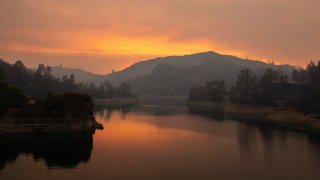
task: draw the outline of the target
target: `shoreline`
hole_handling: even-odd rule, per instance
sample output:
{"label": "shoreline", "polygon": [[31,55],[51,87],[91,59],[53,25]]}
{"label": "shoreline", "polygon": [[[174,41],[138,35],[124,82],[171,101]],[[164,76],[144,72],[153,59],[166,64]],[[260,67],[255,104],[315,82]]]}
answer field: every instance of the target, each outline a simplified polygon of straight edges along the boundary
{"label": "shoreline", "polygon": [[[103,125],[97,122],[94,117],[86,117],[78,118],[74,117],[60,118],[26,118],[4,117],[0,117],[0,134],[4,134],[27,133],[59,133],[80,132],[84,132],[93,130],[98,129],[103,130]],[[78,120],[81,119],[81,121]]]}
{"label": "shoreline", "polygon": [[231,118],[240,121],[250,123],[261,124],[265,124],[296,131],[311,133],[316,134],[320,134],[320,119],[313,114],[305,114],[291,109],[270,107],[260,106],[244,105],[240,105],[227,102],[223,103],[199,102],[188,102],[188,107],[190,111],[196,114],[203,115],[215,115],[220,113],[225,118]]}
{"label": "shoreline", "polygon": [[139,103],[139,98],[135,97],[126,98],[120,97],[114,97],[110,98],[106,98],[102,99],[97,98],[93,99],[95,106],[109,106],[113,107],[122,106],[128,106],[135,105]]}

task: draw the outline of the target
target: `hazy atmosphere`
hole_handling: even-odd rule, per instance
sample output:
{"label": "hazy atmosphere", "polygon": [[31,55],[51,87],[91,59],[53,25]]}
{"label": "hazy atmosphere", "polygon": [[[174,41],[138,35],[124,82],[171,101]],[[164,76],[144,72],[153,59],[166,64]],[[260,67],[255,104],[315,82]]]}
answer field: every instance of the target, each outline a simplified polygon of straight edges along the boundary
{"label": "hazy atmosphere", "polygon": [[319,180],[320,174],[320,0],[115,0],[0,0],[0,180],[20,179],[67,180],[108,179],[129,180]]}
{"label": "hazy atmosphere", "polygon": [[107,74],[113,69],[120,70],[138,61],[163,56],[188,54],[206,51],[214,51],[224,54],[230,54],[245,58],[250,58],[270,62],[306,66],[308,62],[319,58],[320,40],[320,1],[316,0],[266,0],[164,0],[159,1],[143,0],[125,0],[119,1],[97,0],[72,0],[68,1],[60,0],[0,0],[0,57],[12,63],[19,59],[24,61],[27,66],[36,67],[40,62],[52,66],[63,64],[68,67],[78,67],[94,73]]}

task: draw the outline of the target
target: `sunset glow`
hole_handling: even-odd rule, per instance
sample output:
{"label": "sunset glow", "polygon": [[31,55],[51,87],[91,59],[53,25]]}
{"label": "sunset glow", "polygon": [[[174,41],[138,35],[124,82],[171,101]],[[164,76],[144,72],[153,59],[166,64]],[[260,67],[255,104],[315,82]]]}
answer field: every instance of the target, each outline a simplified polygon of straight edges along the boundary
{"label": "sunset glow", "polygon": [[319,180],[320,170],[320,0],[112,0],[0,0],[0,180],[25,179],[68,180],[106,179],[127,180],[259,180]]}
{"label": "sunset glow", "polygon": [[319,1],[309,0],[307,2],[298,0],[270,1],[256,0],[258,1],[246,0],[242,1],[232,0],[225,1],[217,0],[189,0],[185,1],[173,0],[156,1],[136,0],[116,2],[96,0],[89,3],[83,0],[66,2],[58,0],[54,1],[26,0],[5,0],[0,2],[0,57],[10,62],[14,62],[18,59],[24,60],[28,66],[36,66],[41,62],[52,66],[62,64],[69,67],[78,67],[92,72],[104,74],[108,73],[113,69],[120,70],[133,63],[161,56],[182,55],[208,51],[213,51],[224,54],[229,54],[245,58],[250,58],[264,61],[305,66],[311,60],[315,60],[319,58],[320,39],[319,35],[320,27],[320,17],[317,7],[320,6]]}

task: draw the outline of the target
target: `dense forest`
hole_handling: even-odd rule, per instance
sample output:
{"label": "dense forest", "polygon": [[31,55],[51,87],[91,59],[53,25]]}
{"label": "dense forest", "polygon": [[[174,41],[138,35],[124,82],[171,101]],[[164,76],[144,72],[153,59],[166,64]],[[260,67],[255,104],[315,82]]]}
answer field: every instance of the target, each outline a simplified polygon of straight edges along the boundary
{"label": "dense forest", "polygon": [[9,85],[5,82],[3,80],[3,73],[2,75],[0,71],[0,115],[3,115],[4,111],[9,108],[19,108],[23,106],[29,99],[27,95],[24,92],[17,88]]}
{"label": "dense forest", "polygon": [[42,100],[46,98],[49,94],[56,93],[75,92],[84,94],[88,94],[94,98],[126,97],[131,97],[133,96],[130,91],[130,86],[126,83],[122,83],[117,87],[113,86],[109,81],[105,81],[100,85],[98,86],[93,83],[76,83],[74,75],[72,73],[69,77],[65,76],[58,78],[53,76],[51,71],[51,67],[40,64],[36,70],[27,69],[21,60],[12,65],[0,60],[0,97],[1,101],[0,106],[0,113],[9,108],[17,108],[22,106],[26,102],[30,100]]}
{"label": "dense forest", "polygon": [[0,61],[0,71],[3,77],[3,80],[12,86],[16,87],[24,91],[29,96],[34,99],[42,99],[46,97],[49,93],[70,92],[77,92],[90,94],[93,98],[123,97],[128,97],[133,95],[130,92],[130,87],[127,83],[123,82],[117,87],[113,86],[109,81],[104,81],[101,85],[97,86],[94,82],[90,83],[81,83],[83,82],[76,83],[74,75],[72,73],[69,77],[65,76],[61,78],[53,77],[51,67],[40,64],[36,70],[31,70],[25,67],[22,61],[18,61],[13,65],[7,63],[3,61]]}
{"label": "dense forest", "polygon": [[266,106],[290,108],[307,113],[314,113],[320,111],[320,61],[316,64],[315,62],[311,61],[305,69],[293,70],[291,78],[280,71],[277,71],[270,68],[266,69],[264,74],[259,77],[250,69],[244,69],[239,74],[235,85],[227,90],[226,89],[224,81],[209,81],[205,87],[194,87],[190,92],[189,97],[189,101],[194,102],[204,101],[213,102],[221,102],[227,100],[234,103],[243,104],[249,104],[257,106]]}

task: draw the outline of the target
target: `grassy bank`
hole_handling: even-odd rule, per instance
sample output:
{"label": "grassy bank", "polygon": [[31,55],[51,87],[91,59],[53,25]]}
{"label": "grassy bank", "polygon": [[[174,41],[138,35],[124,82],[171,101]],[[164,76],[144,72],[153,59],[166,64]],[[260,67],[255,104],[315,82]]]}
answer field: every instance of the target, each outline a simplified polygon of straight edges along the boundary
{"label": "grassy bank", "polygon": [[268,107],[245,105],[241,105],[235,104],[228,102],[223,103],[197,102],[189,102],[188,105],[190,110],[199,114],[211,112],[215,112],[219,111],[223,113],[225,118],[230,118],[239,120],[251,123],[261,123],[274,125],[279,127],[286,128],[294,130],[302,131],[314,133],[320,133],[320,119],[318,115],[312,114],[306,114],[289,109],[281,108]]}

